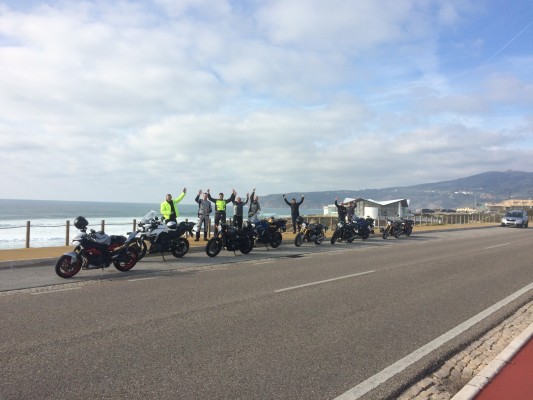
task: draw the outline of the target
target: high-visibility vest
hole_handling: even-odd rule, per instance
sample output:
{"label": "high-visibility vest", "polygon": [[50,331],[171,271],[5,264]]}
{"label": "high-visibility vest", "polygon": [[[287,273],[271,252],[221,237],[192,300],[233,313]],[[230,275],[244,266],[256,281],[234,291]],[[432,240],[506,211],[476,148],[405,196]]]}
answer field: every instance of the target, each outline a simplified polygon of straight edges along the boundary
{"label": "high-visibility vest", "polygon": [[226,210],[226,204],[227,204],[225,200],[216,200],[216,211],[219,212],[225,212]]}

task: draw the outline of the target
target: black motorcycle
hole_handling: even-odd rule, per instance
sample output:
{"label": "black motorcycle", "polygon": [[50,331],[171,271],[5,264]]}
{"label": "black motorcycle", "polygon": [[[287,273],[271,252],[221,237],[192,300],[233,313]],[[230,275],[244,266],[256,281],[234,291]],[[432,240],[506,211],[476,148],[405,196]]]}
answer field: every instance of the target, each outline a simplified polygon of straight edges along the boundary
{"label": "black motorcycle", "polygon": [[345,241],[350,244],[357,236],[357,232],[355,230],[355,225],[351,223],[347,223],[343,221],[339,221],[335,230],[331,238],[331,244],[335,244],[338,241]]}
{"label": "black motorcycle", "polygon": [[180,222],[179,224],[174,221],[164,222],[155,211],[151,211],[142,218],[138,225],[138,229],[136,233],[136,242],[140,260],[147,254],[161,254],[164,261],[164,252],[171,252],[174,257],[179,258],[184,256],[188,251],[190,246],[189,242],[184,236],[187,232],[192,236],[195,223],[191,222]]}
{"label": "black motorcycle", "polygon": [[402,235],[410,236],[412,232],[414,225],[414,220],[402,219],[398,220],[394,220],[387,219],[387,223],[385,227],[386,228],[382,228],[382,235],[383,239],[387,239],[388,235],[392,235],[397,238],[398,238]]}
{"label": "black motorcycle", "polygon": [[327,229],[327,226],[319,223],[315,224],[311,224],[304,221],[302,217],[298,217],[297,223],[300,228],[298,233],[295,237],[294,242],[295,246],[299,247],[305,242],[312,242],[319,246],[324,240],[325,238],[325,233]]}
{"label": "black motorcycle", "polygon": [[282,236],[281,232],[286,232],[286,224],[287,220],[283,219],[269,218],[270,219],[255,220],[257,221],[248,223],[246,229],[251,230],[254,238],[254,243],[266,244],[268,250],[269,244],[272,248],[276,248],[280,246],[282,242]]}
{"label": "black motorcycle", "polygon": [[363,218],[354,217],[353,222],[352,220],[352,225],[356,234],[364,240],[366,240],[369,236],[371,232],[370,226],[369,225],[367,219]]}
{"label": "black motorcycle", "polygon": [[218,255],[220,251],[224,248],[229,251],[233,251],[235,253],[238,249],[242,254],[247,254],[252,251],[254,244],[254,238],[252,230],[246,228],[240,229],[231,225],[222,223],[216,235],[207,242],[205,253],[210,257],[214,257]]}
{"label": "black motorcycle", "polygon": [[89,269],[106,268],[113,264],[117,270],[124,272],[128,271],[135,266],[138,260],[138,253],[135,244],[135,232],[129,234],[127,238],[121,235],[108,235],[103,232],[97,232],[93,230],[87,231],[88,222],[84,217],[80,216],[74,220],[74,226],[81,231],[73,237],[72,243],[75,245],[74,251],[63,254],[56,263],[55,270],[57,275],[62,278],[70,278],[77,274],[81,269]]}

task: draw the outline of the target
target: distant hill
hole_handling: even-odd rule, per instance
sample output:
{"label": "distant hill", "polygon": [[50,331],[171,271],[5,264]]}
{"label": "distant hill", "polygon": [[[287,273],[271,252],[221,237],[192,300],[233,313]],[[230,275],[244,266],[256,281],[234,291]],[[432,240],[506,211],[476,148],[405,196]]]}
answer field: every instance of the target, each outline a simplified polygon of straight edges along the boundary
{"label": "distant hill", "polygon": [[[305,195],[305,208],[321,208],[325,205],[333,203],[336,197],[343,199],[347,197],[370,199],[379,201],[401,199],[405,198],[410,200],[410,209],[414,211],[423,208],[449,208],[472,207],[477,203],[496,202],[514,198],[523,199],[530,199],[533,195],[533,172],[508,171],[504,172],[488,172],[460,179],[402,187],[394,187],[382,189],[346,190],[300,193],[285,193],[288,199],[295,197],[298,201],[301,195]],[[261,206],[277,208],[286,206],[282,198],[282,194],[261,195]]]}

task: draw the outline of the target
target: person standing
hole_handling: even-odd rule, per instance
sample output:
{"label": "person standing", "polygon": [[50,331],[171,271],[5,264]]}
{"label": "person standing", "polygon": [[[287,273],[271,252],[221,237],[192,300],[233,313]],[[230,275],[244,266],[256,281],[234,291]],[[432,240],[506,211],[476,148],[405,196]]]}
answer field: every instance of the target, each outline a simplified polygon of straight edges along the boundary
{"label": "person standing", "polygon": [[[200,189],[198,194],[195,199],[199,206],[198,213],[198,220],[195,241],[199,241],[200,235],[200,231],[203,224],[204,231],[204,241],[207,241],[207,237],[210,220],[210,213],[212,212],[212,208],[211,203],[208,199],[207,193],[202,194],[202,190]],[[199,197],[202,196],[202,198]]]}
{"label": "person standing", "polygon": [[351,222],[353,220],[355,213],[356,206],[354,201],[350,201],[352,202],[349,202],[347,208],[346,206],[347,212],[347,222]]}
{"label": "person standing", "polygon": [[300,215],[299,212],[299,206],[303,203],[304,199],[304,195],[301,196],[301,200],[298,202],[296,202],[295,198],[292,198],[290,203],[287,199],[284,193],[283,198],[286,204],[290,206],[291,210],[291,216],[293,227],[293,233],[296,233],[297,229],[297,220]]}
{"label": "person standing", "polygon": [[220,223],[226,223],[226,209],[227,203],[232,202],[235,198],[235,189],[232,190],[232,194],[229,199],[224,199],[224,194],[219,192],[219,199],[214,199],[210,194],[209,188],[207,191],[208,199],[215,203],[215,214],[214,225],[215,231],[214,229],[215,236],[218,231],[218,227]]}
{"label": "person standing", "polygon": [[160,206],[160,211],[162,215],[166,222],[172,221],[177,222],[177,218],[179,215],[177,204],[185,197],[186,193],[186,188],[183,188],[182,192],[177,198],[173,200],[171,194],[167,194],[165,201],[162,202]]}
{"label": "person standing", "polygon": [[259,202],[259,197],[255,195],[255,191],[256,189],[254,188],[250,197],[250,204],[248,214],[248,220],[251,221],[254,219],[261,210],[261,208]]}
{"label": "person standing", "polygon": [[247,193],[246,201],[244,202],[243,203],[241,197],[236,197],[236,198],[233,202],[234,208],[233,225],[241,229],[243,225],[243,207],[248,203],[249,199],[249,194]]}
{"label": "person standing", "polygon": [[335,202],[335,206],[337,207],[339,221],[347,222],[346,221],[347,210],[346,207],[344,205],[344,203],[342,201],[339,205],[337,199],[339,198],[336,198]]}

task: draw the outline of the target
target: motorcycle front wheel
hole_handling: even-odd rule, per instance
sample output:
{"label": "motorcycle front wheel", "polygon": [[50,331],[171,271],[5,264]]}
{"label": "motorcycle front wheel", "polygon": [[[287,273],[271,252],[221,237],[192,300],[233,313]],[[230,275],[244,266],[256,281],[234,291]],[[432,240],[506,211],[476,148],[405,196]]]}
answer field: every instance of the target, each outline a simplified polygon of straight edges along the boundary
{"label": "motorcycle front wheel", "polygon": [[385,229],[383,232],[383,236],[382,234],[383,239],[387,239],[388,235],[389,237],[389,233],[388,229]]}
{"label": "motorcycle front wheel", "polygon": [[332,245],[335,244],[338,238],[338,232],[334,232],[331,238],[331,243]]}
{"label": "motorcycle front wheel", "polygon": [[303,241],[303,235],[300,233],[298,233],[295,238],[294,243],[296,247],[300,247],[302,245]]}
{"label": "motorcycle front wheel", "polygon": [[206,253],[209,257],[214,257],[218,255],[222,248],[222,240],[219,238],[213,238],[208,241],[208,242],[205,249]]}
{"label": "motorcycle front wheel", "polygon": [[82,264],[81,258],[75,258],[71,256],[64,255],[59,258],[56,264],[55,268],[56,274],[60,277],[65,279],[70,278],[77,274],[80,271]]}
{"label": "motorcycle front wheel", "polygon": [[114,260],[113,263],[116,269],[122,272],[126,272],[132,269],[136,264],[138,260],[138,254],[136,250],[130,247],[118,260]]}
{"label": "motorcycle front wheel", "polygon": [[272,248],[276,248],[280,246],[282,242],[282,237],[281,233],[276,231],[272,235],[270,244]]}
{"label": "motorcycle front wheel", "polygon": [[188,251],[189,249],[189,243],[187,239],[180,237],[177,242],[177,243],[173,242],[170,250],[174,257],[179,258],[183,257]]}

